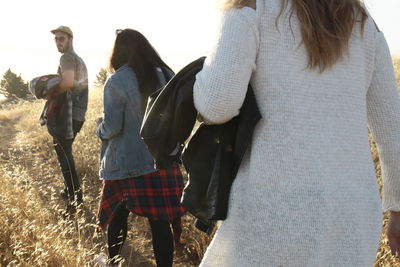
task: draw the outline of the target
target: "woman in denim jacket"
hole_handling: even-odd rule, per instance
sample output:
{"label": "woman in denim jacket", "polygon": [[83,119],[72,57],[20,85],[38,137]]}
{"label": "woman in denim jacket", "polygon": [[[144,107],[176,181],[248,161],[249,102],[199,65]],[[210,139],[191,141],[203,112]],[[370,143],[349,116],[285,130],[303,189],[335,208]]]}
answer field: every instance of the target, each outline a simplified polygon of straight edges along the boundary
{"label": "woman in denim jacket", "polygon": [[[103,229],[107,228],[108,260],[103,256],[97,262],[106,261],[116,265],[121,260],[120,252],[127,235],[127,219],[130,212],[147,217],[152,231],[154,252],[157,266],[172,266],[173,258],[173,238],[169,223],[179,225],[181,217],[185,211],[180,201],[184,184],[181,172],[177,165],[168,170],[155,170],[153,159],[139,135],[148,96],[166,82],[173,74],[169,67],[165,64],[145,37],[140,33],[132,29],[118,30],[110,62],[110,69],[114,72],[107,81],[104,88],[104,119],[99,120],[96,134],[103,141],[101,153],[101,159],[99,175],[103,182],[102,194],[98,214],[98,224]],[[180,233],[178,229],[176,241]]]}

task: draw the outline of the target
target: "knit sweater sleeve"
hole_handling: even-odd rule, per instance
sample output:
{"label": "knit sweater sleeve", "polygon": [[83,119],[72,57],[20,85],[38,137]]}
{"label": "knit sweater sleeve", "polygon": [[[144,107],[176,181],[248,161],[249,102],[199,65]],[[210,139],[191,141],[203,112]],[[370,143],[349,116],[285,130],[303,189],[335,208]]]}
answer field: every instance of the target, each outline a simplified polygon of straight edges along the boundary
{"label": "knit sweater sleeve", "polygon": [[216,39],[208,56],[205,61],[202,71],[197,74],[193,90],[194,104],[197,110],[202,116],[206,122],[218,124],[228,121],[235,116],[239,114],[239,110],[244,100],[249,82],[252,72],[255,68],[255,61],[258,48],[259,40],[256,11],[250,8],[245,7],[240,9],[233,9],[222,12]]}
{"label": "knit sweater sleeve", "polygon": [[367,103],[368,121],[370,129],[377,146],[380,159],[382,182],[383,186],[382,193],[382,207],[384,211],[400,211],[400,115],[400,100],[397,88],[392,61],[388,46],[382,32],[376,34],[375,64],[375,68],[369,90],[367,93]]}

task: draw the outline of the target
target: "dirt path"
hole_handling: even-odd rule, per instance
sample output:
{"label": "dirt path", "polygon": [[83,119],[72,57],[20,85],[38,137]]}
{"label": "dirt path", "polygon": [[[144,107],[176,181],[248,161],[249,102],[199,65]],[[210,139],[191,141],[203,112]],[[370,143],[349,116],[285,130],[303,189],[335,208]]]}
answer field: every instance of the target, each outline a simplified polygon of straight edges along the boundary
{"label": "dirt path", "polygon": [[2,120],[0,122],[0,154],[6,153],[9,149],[13,143],[16,135],[17,131],[15,128],[15,124],[16,124],[14,121]]}

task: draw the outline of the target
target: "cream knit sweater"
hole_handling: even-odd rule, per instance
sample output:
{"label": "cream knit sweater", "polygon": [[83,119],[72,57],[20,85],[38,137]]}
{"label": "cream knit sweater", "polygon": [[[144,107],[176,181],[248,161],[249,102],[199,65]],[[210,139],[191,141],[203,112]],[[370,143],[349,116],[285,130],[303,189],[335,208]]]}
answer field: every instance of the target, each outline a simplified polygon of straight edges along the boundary
{"label": "cream knit sweater", "polygon": [[372,19],[368,19],[363,37],[358,24],[349,43],[349,53],[332,68],[322,73],[307,69],[307,54],[301,42],[298,19],[293,15],[290,27],[288,10],[284,13],[278,22],[278,31],[275,25],[275,20],[280,10],[280,0],[257,0],[257,12],[247,7],[223,12],[214,46],[197,78],[194,88],[194,102],[197,109],[206,120],[213,123],[223,123],[237,115],[245,97],[248,81],[252,84],[263,117],[255,129],[251,147],[247,152],[232,189],[228,217],[218,230],[203,259],[202,267],[314,266],[323,267],[332,266],[365,267],[373,265],[380,235],[382,218],[381,203],[368,140],[368,126],[372,132],[378,145],[381,160],[383,184],[383,210],[400,211],[400,104],[390,54],[383,34],[377,31]]}

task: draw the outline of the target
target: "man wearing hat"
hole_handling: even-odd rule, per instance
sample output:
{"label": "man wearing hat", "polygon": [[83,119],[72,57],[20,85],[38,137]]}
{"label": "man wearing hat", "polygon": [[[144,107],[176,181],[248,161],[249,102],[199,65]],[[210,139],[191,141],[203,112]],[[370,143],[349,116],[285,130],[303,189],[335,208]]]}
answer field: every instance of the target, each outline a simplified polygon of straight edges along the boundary
{"label": "man wearing hat", "polygon": [[65,26],[61,26],[51,31],[55,38],[55,42],[58,50],[61,54],[58,70],[58,74],[62,77],[57,89],[52,94],[47,96],[47,98],[58,98],[64,103],[62,111],[62,116],[58,116],[52,131],[48,131],[53,137],[53,141],[64,179],[64,190],[61,192],[64,197],[68,198],[67,211],[73,210],[75,206],[80,204],[83,200],[79,178],[77,174],[72,153],[72,144],[77,134],[82,127],[85,120],[85,114],[87,109],[88,99],[88,78],[86,66],[84,62],[73,50],[73,33],[69,27]]}

